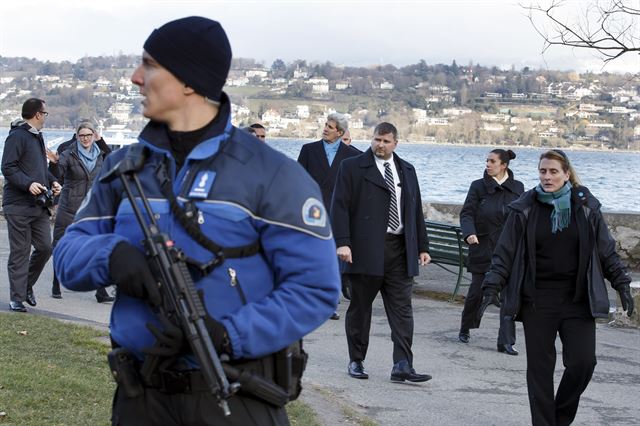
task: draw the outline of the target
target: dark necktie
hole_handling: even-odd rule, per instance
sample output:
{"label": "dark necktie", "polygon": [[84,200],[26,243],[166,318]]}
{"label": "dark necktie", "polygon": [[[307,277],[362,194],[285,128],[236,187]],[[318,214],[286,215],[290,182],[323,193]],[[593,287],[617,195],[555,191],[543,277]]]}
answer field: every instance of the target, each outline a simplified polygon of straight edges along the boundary
{"label": "dark necktie", "polygon": [[391,194],[390,201],[389,212],[388,227],[394,232],[396,231],[400,224],[398,211],[397,206],[397,200],[396,196],[395,185],[393,175],[389,162],[384,162],[385,172],[385,180]]}

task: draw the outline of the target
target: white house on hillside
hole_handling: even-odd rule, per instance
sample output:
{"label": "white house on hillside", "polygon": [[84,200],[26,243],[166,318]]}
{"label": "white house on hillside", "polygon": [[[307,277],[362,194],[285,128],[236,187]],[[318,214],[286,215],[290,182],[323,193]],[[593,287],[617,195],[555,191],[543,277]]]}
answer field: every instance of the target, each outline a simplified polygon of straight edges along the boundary
{"label": "white house on hillside", "polygon": [[310,115],[309,106],[307,105],[297,105],[296,108],[296,114],[298,118],[304,119],[308,118]]}
{"label": "white house on hillside", "polygon": [[272,124],[276,124],[280,122],[281,117],[280,113],[272,109],[268,109],[263,113],[261,117],[261,121],[264,123]]}
{"label": "white house on hillside", "polygon": [[132,105],[128,103],[119,102],[114,104],[109,108],[108,113],[112,118],[120,123],[128,123],[130,119],[130,114],[132,110]]}
{"label": "white house on hillside", "polygon": [[257,77],[261,78],[265,78],[268,76],[268,72],[266,70],[260,69],[253,69],[249,70],[245,70],[245,76],[248,78]]}

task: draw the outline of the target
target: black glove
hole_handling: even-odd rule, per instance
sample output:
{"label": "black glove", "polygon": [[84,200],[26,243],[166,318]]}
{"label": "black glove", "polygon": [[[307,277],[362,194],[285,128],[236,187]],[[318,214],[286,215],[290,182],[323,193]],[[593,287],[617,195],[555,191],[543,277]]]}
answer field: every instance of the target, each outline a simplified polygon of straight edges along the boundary
{"label": "black glove", "polygon": [[205,323],[206,327],[209,332],[211,338],[215,349],[218,354],[225,353],[230,355],[233,351],[232,350],[230,341],[225,327],[218,321],[207,315],[205,318]]}
{"label": "black glove", "polygon": [[109,262],[109,268],[111,277],[118,290],[127,295],[133,297],[146,300],[153,306],[159,306],[162,301],[161,294],[156,281],[150,269],[145,255],[135,247],[126,242],[120,242],[114,248],[111,254]]}
{"label": "black glove", "polygon": [[[184,334],[180,327],[175,324],[164,316],[160,316],[160,320],[162,325],[162,331],[154,323],[146,323],[147,327],[156,339],[156,344],[151,347],[147,347],[142,350],[145,354],[166,357],[174,357],[189,350]],[[225,327],[219,322],[207,315],[205,318],[205,325],[211,337],[214,348],[218,354],[224,353],[231,354],[232,350]]]}
{"label": "black glove", "polygon": [[342,293],[343,297],[348,300],[351,300],[351,296],[352,292],[351,287],[351,283],[349,279],[344,273],[341,277]]}
{"label": "black glove", "polygon": [[500,301],[498,295],[495,291],[488,290],[484,290],[483,293],[483,298],[479,309],[477,315],[477,320],[480,321],[487,307],[491,304],[495,305],[496,307],[500,307]]}
{"label": "black glove", "polygon": [[630,289],[629,285],[625,285],[618,289],[618,291],[621,302],[623,310],[627,311],[627,316],[630,317],[632,316],[634,309],[634,301],[631,295]]}
{"label": "black glove", "polygon": [[145,354],[166,357],[172,357],[176,356],[184,351],[186,343],[183,332],[180,327],[175,324],[164,316],[160,316],[160,320],[162,325],[163,330],[162,331],[152,323],[145,324],[156,339],[156,343],[153,347],[148,347],[141,349]]}
{"label": "black glove", "polygon": [[[204,319],[206,327],[208,331],[215,349],[218,354],[225,353],[230,355],[233,353],[230,340],[226,328],[218,321],[207,314]],[[206,305],[204,299],[204,291],[200,288],[197,292],[206,311]]]}

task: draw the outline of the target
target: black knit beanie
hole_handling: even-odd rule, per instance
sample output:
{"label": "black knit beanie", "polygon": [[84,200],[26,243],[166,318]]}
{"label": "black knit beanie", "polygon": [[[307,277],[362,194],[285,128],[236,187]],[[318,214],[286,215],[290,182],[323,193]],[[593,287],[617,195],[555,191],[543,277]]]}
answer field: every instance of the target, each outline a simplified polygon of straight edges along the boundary
{"label": "black knit beanie", "polygon": [[232,55],[231,48],[225,32],[220,23],[203,17],[192,16],[172,21],[153,31],[144,44],[145,51],[180,80],[200,94],[214,101],[219,101],[230,67]]}

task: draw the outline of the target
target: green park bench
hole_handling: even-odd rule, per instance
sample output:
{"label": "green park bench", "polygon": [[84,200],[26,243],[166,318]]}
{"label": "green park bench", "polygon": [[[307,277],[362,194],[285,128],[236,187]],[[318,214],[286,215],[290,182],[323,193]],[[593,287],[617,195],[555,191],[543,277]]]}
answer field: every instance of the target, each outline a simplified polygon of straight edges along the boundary
{"label": "green park bench", "polygon": [[[464,276],[464,270],[468,252],[468,245],[463,241],[461,227],[445,223],[429,221],[425,221],[429,243],[428,248],[432,263],[454,274],[457,274],[457,282],[451,296],[450,301],[454,300],[460,287],[470,285],[467,283],[462,283],[463,279],[470,281],[468,277]],[[457,266],[457,270],[451,269],[443,265]]]}

